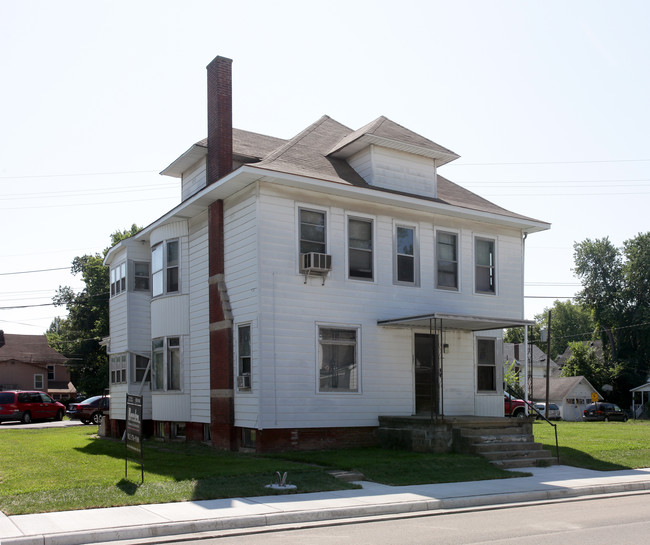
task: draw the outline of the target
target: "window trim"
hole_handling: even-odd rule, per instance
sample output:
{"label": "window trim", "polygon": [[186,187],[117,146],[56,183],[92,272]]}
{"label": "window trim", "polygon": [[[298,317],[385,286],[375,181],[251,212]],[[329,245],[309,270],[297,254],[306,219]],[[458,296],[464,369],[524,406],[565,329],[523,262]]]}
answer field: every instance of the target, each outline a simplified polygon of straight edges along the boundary
{"label": "window trim", "polygon": [[[317,395],[362,395],[361,370],[361,359],[362,355],[361,348],[361,324],[319,323],[315,323],[315,390]],[[320,382],[321,370],[322,367],[321,360],[322,355],[320,333],[321,329],[336,330],[346,330],[355,332],[355,359],[356,389],[325,390],[321,390]]]}
{"label": "window trim", "polygon": [[[474,293],[480,295],[496,296],[498,291],[497,286],[498,279],[497,270],[498,265],[497,252],[497,239],[498,238],[480,235],[475,235],[473,240],[474,242],[473,246],[474,282]],[[488,242],[492,243],[492,248],[493,264],[489,266],[483,265],[479,265],[477,261],[478,256],[477,247],[479,241]],[[482,290],[478,289],[478,275],[477,273],[480,266],[484,269],[489,268],[492,272],[492,290]]]}
{"label": "window trim", "polygon": [[[462,262],[460,252],[460,233],[456,230],[443,228],[435,229],[435,256],[434,260],[435,272],[435,288],[441,290],[449,292],[461,292],[461,268]],[[439,277],[440,267],[439,236],[441,234],[455,236],[456,264],[456,286],[454,287],[440,285]]]}
{"label": "window trim", "polygon": [[[173,238],[160,241],[151,247],[150,282],[152,297],[158,297],[166,295],[175,295],[181,293],[181,265],[182,261],[181,254],[181,238]],[[170,244],[177,244],[177,264],[169,265],[169,248]],[[170,272],[173,268],[177,270],[176,281],[177,289],[173,290],[169,290],[170,278],[169,280]],[[154,254],[160,248],[161,250],[161,268],[153,270],[156,265],[156,260]],[[157,275],[160,275],[161,291],[156,293],[156,281]]]}
{"label": "window trim", "polygon": [[120,353],[109,354],[109,381],[110,385],[127,384],[128,377],[128,373],[127,369],[128,365],[128,352],[120,352]]}
{"label": "window trim", "polygon": [[[253,331],[252,322],[243,322],[235,326],[236,334],[234,346],[235,352],[236,377],[243,376],[248,376],[250,381],[250,386],[247,388],[240,388],[237,383],[237,390],[247,392],[252,390],[253,348]],[[241,356],[241,337],[240,332],[247,327],[249,331],[248,336],[248,346],[249,356]],[[248,372],[243,372],[242,357],[248,357]]]}
{"label": "window trim", "polygon": [[[169,336],[159,337],[152,339],[152,348],[151,359],[152,365],[150,378],[152,391],[157,393],[170,392],[182,392],[184,386],[183,343],[181,335],[171,335]],[[178,352],[178,379],[179,383],[178,388],[169,387],[172,380],[172,368],[173,358],[172,354]],[[156,356],[162,356],[160,373],[156,368]],[[159,382],[162,386],[158,387],[159,379],[163,379]]]}
{"label": "window trim", "polygon": [[[34,390],[42,390],[45,388],[45,384],[44,375],[35,373],[34,376]],[[40,378],[40,384],[39,381],[39,376]]]}
{"label": "window trim", "polygon": [[303,238],[302,235],[302,227],[303,223],[301,217],[302,211],[322,214],[324,218],[324,239],[323,243],[324,247],[324,251],[319,253],[328,254],[329,244],[329,217],[328,219],[329,212],[327,209],[319,208],[314,206],[298,204],[296,214],[297,218],[297,238],[298,254],[303,254],[309,252],[303,252],[302,245]]}
{"label": "window trim", "polygon": [[[497,349],[497,338],[491,337],[477,336],[475,341],[476,351],[476,392],[480,394],[490,394],[497,393],[498,389],[497,362],[498,358]],[[479,384],[479,368],[484,368],[488,367],[493,369],[493,374],[494,388],[490,389],[480,389]],[[479,343],[481,342],[491,342],[493,351],[493,362],[483,363],[480,360],[480,354]]]}
{"label": "window trim", "polygon": [[[130,287],[131,291],[138,292],[143,292],[147,293],[151,292],[151,263],[147,261],[137,260],[129,261],[129,265],[131,268],[131,274],[129,275]],[[147,269],[147,275],[138,274],[138,266],[142,266],[145,265]],[[145,281],[146,287],[138,286]]]}
{"label": "window trim", "polygon": [[115,266],[110,269],[110,297],[114,297],[122,293],[126,292],[127,287],[126,278],[127,266],[126,261]]}
{"label": "window trim", "polygon": [[[368,216],[360,214],[346,214],[346,222],[345,226],[346,240],[346,279],[354,281],[377,283],[377,278],[376,251],[375,247],[376,233],[376,218],[372,216]],[[351,248],[350,243],[350,221],[357,221],[370,223],[370,257],[371,277],[353,276],[350,274],[351,262],[350,256],[351,250],[362,251],[365,249],[359,248]]]}
{"label": "window trim", "polygon": [[[393,284],[398,285],[418,287],[420,284],[420,258],[419,245],[418,230],[416,225],[402,222],[395,222],[393,228]],[[412,231],[413,235],[413,253],[411,256],[413,263],[413,281],[399,280],[399,256],[408,256],[408,254],[402,254],[398,253],[398,229],[407,229]]]}

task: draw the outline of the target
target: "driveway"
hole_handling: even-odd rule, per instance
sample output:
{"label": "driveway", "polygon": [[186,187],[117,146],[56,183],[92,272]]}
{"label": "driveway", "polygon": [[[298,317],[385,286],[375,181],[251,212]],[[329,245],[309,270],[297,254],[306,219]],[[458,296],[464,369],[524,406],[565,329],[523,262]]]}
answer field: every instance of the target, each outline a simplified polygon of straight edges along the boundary
{"label": "driveway", "polygon": [[53,428],[76,426],[83,425],[81,421],[63,420],[61,421],[35,421],[28,424],[24,424],[20,421],[10,422],[2,422],[0,425],[0,430],[5,429],[30,429]]}

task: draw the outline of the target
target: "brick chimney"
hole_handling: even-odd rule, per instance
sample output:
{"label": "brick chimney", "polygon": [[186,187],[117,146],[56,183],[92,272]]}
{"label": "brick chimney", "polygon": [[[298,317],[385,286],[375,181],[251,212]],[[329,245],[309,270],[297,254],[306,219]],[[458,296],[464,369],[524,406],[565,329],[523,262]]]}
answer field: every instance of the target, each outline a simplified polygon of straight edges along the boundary
{"label": "brick chimney", "polygon": [[232,171],[232,59],[217,56],[207,67],[208,148],[207,163],[207,176],[206,185],[210,185]]}

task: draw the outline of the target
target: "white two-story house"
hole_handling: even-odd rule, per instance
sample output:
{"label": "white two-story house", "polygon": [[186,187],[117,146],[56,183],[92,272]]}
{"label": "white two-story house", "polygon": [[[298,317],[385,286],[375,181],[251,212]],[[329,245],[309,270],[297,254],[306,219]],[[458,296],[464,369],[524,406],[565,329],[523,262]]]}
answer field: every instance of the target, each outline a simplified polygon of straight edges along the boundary
{"label": "white two-story house", "polygon": [[208,66],[208,139],[195,144],[162,172],[182,180],[182,203],[134,236],[112,247],[104,261],[111,274],[110,329],[111,432],[118,436],[124,429],[126,392],[144,395],[144,416],[155,436],[209,441],[219,448],[253,448],[257,451],[373,443],[380,415],[464,415],[503,416],[503,361],[501,328],[523,324],[524,246],[526,235],[549,228],[549,224],[505,210],[440,176],[437,169],[458,157],[455,153],[383,117],[355,131],[324,115],[289,141],[231,128],[231,60],[218,57]]}

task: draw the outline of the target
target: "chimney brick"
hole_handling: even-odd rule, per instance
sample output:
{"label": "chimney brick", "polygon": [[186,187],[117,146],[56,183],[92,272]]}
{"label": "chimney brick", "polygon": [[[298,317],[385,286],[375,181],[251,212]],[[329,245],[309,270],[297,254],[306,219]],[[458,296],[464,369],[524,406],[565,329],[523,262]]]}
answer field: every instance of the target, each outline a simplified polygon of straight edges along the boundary
{"label": "chimney brick", "polygon": [[208,118],[208,139],[207,176],[206,185],[212,184],[232,171],[233,156],[232,147],[232,59],[217,56],[207,67],[207,96]]}

